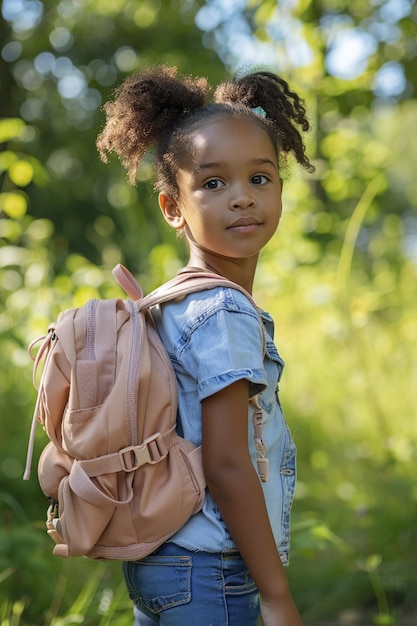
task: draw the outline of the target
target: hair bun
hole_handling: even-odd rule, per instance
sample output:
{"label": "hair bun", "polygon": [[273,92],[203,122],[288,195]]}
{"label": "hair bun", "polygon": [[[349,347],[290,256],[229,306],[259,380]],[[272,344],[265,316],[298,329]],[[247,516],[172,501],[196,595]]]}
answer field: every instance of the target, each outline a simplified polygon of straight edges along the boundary
{"label": "hair bun", "polygon": [[128,172],[130,181],[134,182],[137,168],[147,149],[157,142],[160,136],[183,115],[204,106],[209,87],[206,78],[185,77],[179,80],[176,68],[161,65],[148,68],[139,74],[126,79],[115,92],[113,100],[106,103],[103,108],[107,118],[105,127],[97,140],[97,145],[102,161],[107,162],[109,152],[115,152],[121,159]]}
{"label": "hair bun", "polygon": [[175,67],[157,66],[144,71],[141,75],[126,80],[124,86],[131,102],[132,107],[150,121],[156,118],[161,122],[161,116],[168,122],[176,119],[180,113],[187,113],[204,105],[206,95],[208,91],[208,84],[206,78],[197,78],[185,77],[181,80],[176,77],[177,71]]}

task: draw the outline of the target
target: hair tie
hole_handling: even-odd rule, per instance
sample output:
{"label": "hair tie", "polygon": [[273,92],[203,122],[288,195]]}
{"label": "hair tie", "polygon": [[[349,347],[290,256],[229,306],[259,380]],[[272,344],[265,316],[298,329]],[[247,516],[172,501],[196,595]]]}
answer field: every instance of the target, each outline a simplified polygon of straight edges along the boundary
{"label": "hair tie", "polygon": [[266,118],[266,111],[260,106],[255,107],[251,108],[251,111],[257,115],[262,116],[260,117]]}

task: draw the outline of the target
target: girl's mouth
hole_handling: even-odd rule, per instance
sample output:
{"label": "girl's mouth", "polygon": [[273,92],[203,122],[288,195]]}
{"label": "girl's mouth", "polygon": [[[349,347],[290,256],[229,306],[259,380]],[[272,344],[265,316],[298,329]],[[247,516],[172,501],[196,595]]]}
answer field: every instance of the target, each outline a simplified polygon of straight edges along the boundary
{"label": "girl's mouth", "polygon": [[260,226],[261,222],[255,218],[251,216],[245,217],[240,217],[235,220],[229,227],[228,225],[228,230],[231,230],[241,232],[251,232],[255,230]]}

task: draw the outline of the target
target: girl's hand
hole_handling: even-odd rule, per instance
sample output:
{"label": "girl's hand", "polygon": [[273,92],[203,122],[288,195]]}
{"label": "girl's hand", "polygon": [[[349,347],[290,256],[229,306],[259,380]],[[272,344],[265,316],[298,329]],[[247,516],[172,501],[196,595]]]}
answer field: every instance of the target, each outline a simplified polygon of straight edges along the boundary
{"label": "girl's hand", "polygon": [[273,600],[261,599],[261,614],[265,626],[302,626],[302,621],[298,612],[290,595],[278,600]]}

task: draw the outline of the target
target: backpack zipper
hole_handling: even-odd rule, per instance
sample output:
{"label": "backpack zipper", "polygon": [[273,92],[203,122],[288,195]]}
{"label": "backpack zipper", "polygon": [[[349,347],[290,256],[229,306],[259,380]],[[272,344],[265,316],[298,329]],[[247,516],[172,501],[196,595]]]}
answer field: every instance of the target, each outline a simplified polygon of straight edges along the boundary
{"label": "backpack zipper", "polygon": [[95,340],[96,342],[96,326],[95,322],[96,312],[98,301],[97,299],[92,299],[87,302],[86,307],[86,341],[85,346],[86,360],[96,360]]}
{"label": "backpack zipper", "polygon": [[130,300],[126,300],[124,305],[129,309],[131,321],[131,331],[132,335],[129,365],[129,371],[127,384],[128,390],[128,409],[130,433],[130,445],[138,445],[137,420],[137,405],[138,387],[138,371],[140,355],[140,351],[142,343],[141,338],[141,325],[143,330],[144,324],[139,325],[139,315],[134,302]]}

